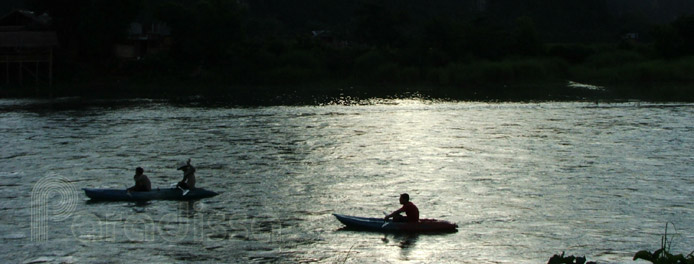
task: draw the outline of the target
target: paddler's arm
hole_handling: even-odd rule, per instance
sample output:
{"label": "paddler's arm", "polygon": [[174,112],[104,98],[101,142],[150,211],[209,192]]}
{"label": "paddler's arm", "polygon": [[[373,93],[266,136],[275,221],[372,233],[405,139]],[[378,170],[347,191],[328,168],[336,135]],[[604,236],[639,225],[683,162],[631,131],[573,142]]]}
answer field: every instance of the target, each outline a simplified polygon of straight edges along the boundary
{"label": "paddler's arm", "polygon": [[402,213],[400,212],[404,212],[404,209],[402,208],[399,209],[384,217],[386,218],[383,219],[387,220],[392,217],[396,215]]}
{"label": "paddler's arm", "polygon": [[191,166],[189,166],[189,167],[184,173],[184,174],[183,178],[181,182],[183,182],[187,181],[188,177],[193,174],[194,174],[195,170],[195,168]]}
{"label": "paddler's arm", "polygon": [[140,188],[144,186],[143,182],[139,181],[136,181],[136,184],[133,186],[127,189],[126,188],[127,192],[132,192],[136,189],[142,189]]}

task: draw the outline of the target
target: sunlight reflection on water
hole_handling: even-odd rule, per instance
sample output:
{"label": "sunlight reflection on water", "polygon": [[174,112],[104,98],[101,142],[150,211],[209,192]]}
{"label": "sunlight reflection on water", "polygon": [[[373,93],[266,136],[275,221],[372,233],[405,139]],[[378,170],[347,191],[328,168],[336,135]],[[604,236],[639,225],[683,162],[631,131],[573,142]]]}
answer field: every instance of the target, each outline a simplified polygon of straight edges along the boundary
{"label": "sunlight reflection on water", "polygon": [[[76,262],[117,261],[123,257],[141,262],[292,262],[313,261],[333,263],[433,262],[442,263],[542,263],[561,251],[606,263],[630,262],[636,250],[657,248],[666,221],[676,224],[678,236],[672,251],[686,253],[694,249],[693,193],[694,104],[652,104],[526,103],[453,103],[400,99],[370,104],[251,108],[175,106],[156,101],[57,109],[26,101],[0,100],[0,142],[5,146],[0,173],[4,188],[0,226],[7,246],[0,250],[1,258],[17,263],[42,257],[58,262],[68,259]],[[192,203],[156,201],[141,205],[126,203],[87,203],[83,193],[71,220],[50,223],[46,241],[31,241],[30,189],[50,172],[70,179],[76,187],[101,187],[122,188],[131,184],[133,167],[143,166],[155,187],[167,187],[181,177],[174,168],[175,163],[190,156],[198,168],[199,185],[222,193],[217,197]],[[459,233],[439,235],[406,235],[343,231],[331,213],[372,216],[396,209],[398,193],[409,192],[424,217],[445,219],[459,223]]]}

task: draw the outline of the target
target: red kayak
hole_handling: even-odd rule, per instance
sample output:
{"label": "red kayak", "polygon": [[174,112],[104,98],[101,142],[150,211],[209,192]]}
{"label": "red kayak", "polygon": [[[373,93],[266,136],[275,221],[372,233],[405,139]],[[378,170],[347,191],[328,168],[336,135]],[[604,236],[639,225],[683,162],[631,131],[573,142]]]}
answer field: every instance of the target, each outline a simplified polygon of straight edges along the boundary
{"label": "red kayak", "polygon": [[349,228],[364,230],[388,232],[411,232],[415,233],[420,232],[457,232],[457,224],[442,220],[430,219],[422,219],[418,222],[400,222],[386,221],[382,218],[369,218],[343,215],[339,214],[333,214],[339,221]]}

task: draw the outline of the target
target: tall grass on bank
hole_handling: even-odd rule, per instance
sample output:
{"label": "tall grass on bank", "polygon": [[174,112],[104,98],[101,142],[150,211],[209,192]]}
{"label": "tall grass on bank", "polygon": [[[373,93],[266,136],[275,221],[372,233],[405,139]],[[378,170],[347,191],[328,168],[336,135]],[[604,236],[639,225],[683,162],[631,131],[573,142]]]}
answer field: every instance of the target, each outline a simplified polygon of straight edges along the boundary
{"label": "tall grass on bank", "polygon": [[679,100],[690,101],[694,99],[694,57],[686,57],[672,60],[656,59],[645,59],[634,53],[623,52],[619,53],[597,54],[587,59],[586,63],[571,67],[570,74],[576,80],[611,87],[619,95],[623,97],[649,98],[659,100]]}
{"label": "tall grass on bank", "polygon": [[609,54],[594,58],[590,61],[572,68],[572,74],[578,78],[584,80],[592,80],[607,84],[643,84],[666,83],[685,83],[694,81],[694,57],[689,57],[672,60],[644,60],[627,56],[621,57],[613,54]]}
{"label": "tall grass on bank", "polygon": [[563,80],[566,76],[568,66],[563,60],[548,58],[528,58],[526,59],[512,59],[500,61],[485,61],[462,63],[452,63],[440,68],[435,68],[427,71],[426,80],[430,83],[440,85],[474,85],[503,84],[534,83],[550,81]]}

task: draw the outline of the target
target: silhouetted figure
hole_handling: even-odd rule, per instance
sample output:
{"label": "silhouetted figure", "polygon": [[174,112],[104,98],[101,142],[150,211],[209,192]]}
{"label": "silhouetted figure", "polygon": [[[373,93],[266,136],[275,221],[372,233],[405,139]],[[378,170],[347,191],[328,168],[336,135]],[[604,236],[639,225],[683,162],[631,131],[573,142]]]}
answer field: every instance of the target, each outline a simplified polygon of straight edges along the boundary
{"label": "silhouetted figure", "polygon": [[127,189],[128,192],[144,192],[151,191],[151,183],[147,176],[143,174],[144,172],[143,168],[137,166],[136,170],[136,174],[134,175],[135,185]]}
{"label": "silhouetted figure", "polygon": [[181,162],[178,166],[177,170],[182,170],[183,172],[183,179],[176,186],[180,188],[184,191],[183,195],[187,194],[189,190],[191,190],[195,188],[195,168],[190,164],[191,160],[189,159],[188,158],[187,162]]}
{"label": "silhouetted figure", "polygon": [[[409,201],[409,196],[406,192],[400,195],[399,201],[403,206],[389,215],[385,216],[385,221],[392,217],[395,222],[419,222],[419,212],[417,207],[413,203]],[[406,217],[399,214],[405,212]]]}

